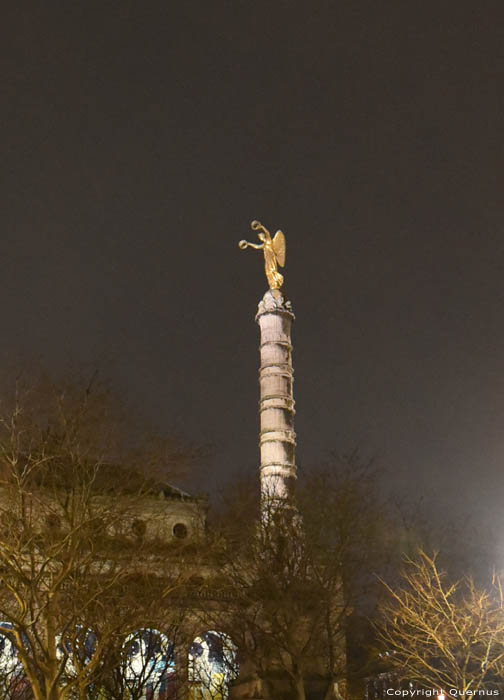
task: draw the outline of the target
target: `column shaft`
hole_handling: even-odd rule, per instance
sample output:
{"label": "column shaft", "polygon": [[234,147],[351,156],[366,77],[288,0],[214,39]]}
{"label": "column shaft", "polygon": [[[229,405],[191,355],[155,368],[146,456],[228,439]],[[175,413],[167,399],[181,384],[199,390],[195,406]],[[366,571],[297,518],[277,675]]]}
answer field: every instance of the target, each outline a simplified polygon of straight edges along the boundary
{"label": "column shaft", "polygon": [[293,378],[291,334],[291,325],[294,318],[289,302],[285,301],[279,290],[268,290],[260,303],[256,319],[260,327],[260,368],[259,372],[260,394],[260,447],[261,491],[263,499],[287,501],[292,497],[296,478],[294,417]]}

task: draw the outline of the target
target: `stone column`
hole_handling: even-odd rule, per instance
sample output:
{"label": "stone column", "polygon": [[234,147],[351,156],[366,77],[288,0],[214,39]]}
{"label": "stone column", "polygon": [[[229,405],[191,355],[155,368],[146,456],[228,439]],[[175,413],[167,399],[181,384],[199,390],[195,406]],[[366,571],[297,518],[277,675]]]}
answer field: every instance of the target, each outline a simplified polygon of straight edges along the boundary
{"label": "stone column", "polygon": [[261,493],[263,503],[291,504],[296,479],[293,383],[291,332],[291,325],[294,318],[290,302],[285,301],[280,290],[268,290],[259,304],[256,319],[260,327],[260,357],[261,363],[259,372],[260,392],[260,453]]}

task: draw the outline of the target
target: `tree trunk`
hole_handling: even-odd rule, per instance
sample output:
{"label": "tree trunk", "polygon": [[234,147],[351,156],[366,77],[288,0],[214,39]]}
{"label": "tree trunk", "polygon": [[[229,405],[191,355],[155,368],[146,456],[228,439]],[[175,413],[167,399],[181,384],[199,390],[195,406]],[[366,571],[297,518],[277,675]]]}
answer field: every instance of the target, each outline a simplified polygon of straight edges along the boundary
{"label": "tree trunk", "polygon": [[45,700],[60,700],[60,690],[57,685],[56,686],[50,687],[47,691]]}
{"label": "tree trunk", "polygon": [[339,689],[338,683],[332,679],[331,680],[327,687],[326,691],[324,695],[324,700],[343,700],[342,694]]}
{"label": "tree trunk", "polygon": [[293,680],[293,688],[295,692],[295,696],[296,700],[306,700],[304,678],[302,675],[296,675]]}
{"label": "tree trunk", "polygon": [[57,656],[56,630],[51,618],[49,618],[46,625],[47,643],[47,647],[49,655],[46,671],[44,674],[44,681],[46,693],[45,700],[60,700],[61,694],[58,682],[58,678],[59,662]]}

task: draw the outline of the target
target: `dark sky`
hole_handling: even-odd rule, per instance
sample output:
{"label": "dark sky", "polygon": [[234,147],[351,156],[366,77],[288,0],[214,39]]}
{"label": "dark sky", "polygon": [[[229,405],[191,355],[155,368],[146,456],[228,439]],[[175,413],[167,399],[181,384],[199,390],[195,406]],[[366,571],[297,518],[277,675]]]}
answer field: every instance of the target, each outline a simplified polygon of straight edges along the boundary
{"label": "dark sky", "polygon": [[286,289],[298,317],[294,329],[299,464],[317,463],[329,450],[345,451],[357,445],[389,468],[398,486],[433,499],[500,517],[504,495],[504,9],[502,2],[354,1],[101,2],[32,2],[7,4],[2,8],[1,121],[1,243],[2,357],[6,364],[22,356],[56,367],[70,360],[85,367],[97,364],[166,431],[175,426],[193,439],[216,444],[216,460],[203,486],[210,489],[257,465],[258,333],[253,314],[266,286],[259,253],[238,251],[238,239],[255,240],[248,223],[257,218],[274,231],[281,227],[287,237]]}

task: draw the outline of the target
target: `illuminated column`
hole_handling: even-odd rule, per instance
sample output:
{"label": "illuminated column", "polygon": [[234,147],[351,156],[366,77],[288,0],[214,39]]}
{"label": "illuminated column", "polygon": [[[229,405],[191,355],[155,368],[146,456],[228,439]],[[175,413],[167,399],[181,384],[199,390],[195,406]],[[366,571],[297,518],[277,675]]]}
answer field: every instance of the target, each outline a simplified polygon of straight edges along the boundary
{"label": "illuminated column", "polygon": [[287,505],[292,499],[296,479],[293,380],[291,333],[291,325],[294,318],[290,302],[284,300],[282,293],[276,289],[269,289],[265,294],[258,307],[256,319],[260,327],[260,368],[259,372],[260,394],[260,454],[261,492],[263,505],[267,502]]}

